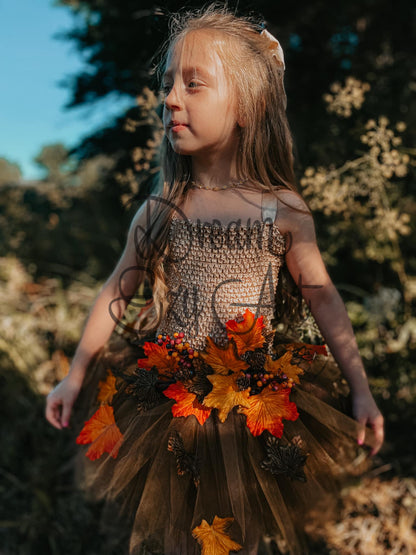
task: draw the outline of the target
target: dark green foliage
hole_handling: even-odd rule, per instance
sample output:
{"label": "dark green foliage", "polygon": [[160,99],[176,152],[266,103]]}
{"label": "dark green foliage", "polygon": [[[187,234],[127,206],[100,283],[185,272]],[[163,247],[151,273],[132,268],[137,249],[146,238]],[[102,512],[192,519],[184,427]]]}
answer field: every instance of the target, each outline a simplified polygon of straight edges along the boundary
{"label": "dark green foliage", "polygon": [[129,216],[122,207],[117,193],[109,189],[101,191],[91,189],[87,191],[77,188],[60,191],[45,184],[33,187],[25,186],[2,186],[0,194],[0,256],[5,256],[9,253],[17,256],[25,265],[34,277],[49,275],[60,275],[66,285],[77,278],[89,284],[105,279],[111,272],[121,253],[126,237]]}
{"label": "dark green foliage", "polygon": [[1,368],[0,379],[0,439],[1,443],[0,458],[0,541],[2,555],[123,555],[125,545],[121,527],[111,531],[100,530],[100,505],[86,502],[82,494],[73,488],[70,462],[76,448],[71,432],[55,430],[44,418],[45,397],[35,393],[27,379],[12,367],[3,352],[0,361]]}

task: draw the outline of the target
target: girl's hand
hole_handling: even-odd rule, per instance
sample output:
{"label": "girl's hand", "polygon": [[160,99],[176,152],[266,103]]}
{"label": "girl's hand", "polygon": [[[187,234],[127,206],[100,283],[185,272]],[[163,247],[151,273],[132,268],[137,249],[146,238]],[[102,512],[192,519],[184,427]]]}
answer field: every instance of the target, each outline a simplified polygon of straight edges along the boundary
{"label": "girl's hand", "polygon": [[82,382],[74,379],[68,374],[47,396],[45,412],[46,419],[55,427],[59,429],[68,427],[72,408],[82,386]]}
{"label": "girl's hand", "polygon": [[363,445],[365,438],[365,426],[368,425],[373,429],[376,442],[371,453],[372,456],[378,452],[382,445],[384,440],[384,419],[375,402],[374,398],[370,392],[363,393],[357,393],[353,394],[352,402],[353,406],[353,417],[359,422],[361,426],[358,434],[357,441],[359,445]]}

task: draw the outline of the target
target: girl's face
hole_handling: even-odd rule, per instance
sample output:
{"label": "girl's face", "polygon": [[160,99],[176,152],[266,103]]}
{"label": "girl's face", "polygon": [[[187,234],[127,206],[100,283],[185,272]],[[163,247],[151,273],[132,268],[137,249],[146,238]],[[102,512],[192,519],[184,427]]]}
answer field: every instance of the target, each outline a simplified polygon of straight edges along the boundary
{"label": "girl's face", "polygon": [[175,152],[191,156],[208,155],[216,152],[238,148],[238,128],[234,97],[224,71],[223,65],[216,49],[217,37],[211,33],[205,31],[192,31],[173,50],[168,57],[167,65],[163,78],[163,88],[166,96],[164,104],[163,117],[165,132]]}

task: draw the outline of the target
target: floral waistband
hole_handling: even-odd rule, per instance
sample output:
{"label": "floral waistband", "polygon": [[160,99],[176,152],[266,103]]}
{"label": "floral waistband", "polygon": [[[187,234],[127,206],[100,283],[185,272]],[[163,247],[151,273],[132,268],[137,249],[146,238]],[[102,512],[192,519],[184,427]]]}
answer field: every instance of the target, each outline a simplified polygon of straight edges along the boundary
{"label": "floral waistband", "polygon": [[[107,452],[116,457],[123,437],[115,422],[112,401],[115,396],[122,393],[135,399],[138,412],[150,410],[162,402],[165,397],[175,400],[171,410],[174,417],[185,417],[194,416],[202,427],[214,410],[222,423],[236,406],[237,412],[246,416],[246,423],[253,436],[259,436],[266,430],[273,436],[281,439],[284,427],[283,420],[296,420],[299,416],[296,405],[290,398],[291,391],[299,384],[306,367],[320,354],[327,355],[326,346],[301,343],[291,343],[274,346],[270,355],[266,348],[266,339],[262,332],[264,328],[263,316],[257,317],[247,308],[245,313],[225,323],[228,341],[225,347],[218,347],[211,337],[207,336],[205,350],[197,351],[185,340],[183,332],[174,333],[172,338],[166,334],[160,334],[155,341],[143,343],[145,358],[138,359],[136,371],[116,378],[109,369],[106,381],[100,382],[97,401],[101,405],[84,427],[77,439],[78,443],[93,443],[86,455],[93,460]],[[105,429],[112,432],[105,434]]]}

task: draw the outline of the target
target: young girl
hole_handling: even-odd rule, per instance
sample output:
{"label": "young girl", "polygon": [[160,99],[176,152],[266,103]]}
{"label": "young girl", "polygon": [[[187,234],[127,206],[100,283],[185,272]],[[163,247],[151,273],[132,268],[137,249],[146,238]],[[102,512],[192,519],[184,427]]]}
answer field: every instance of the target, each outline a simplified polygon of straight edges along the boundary
{"label": "young girl", "polygon": [[[164,138],[161,153],[163,193],[147,198],[133,219],[123,254],[95,301],[67,377],[47,396],[46,417],[57,429],[68,427],[71,418],[81,452],[78,461],[78,482],[95,498],[116,504],[131,526],[130,553],[196,554],[271,553],[271,540],[285,553],[307,554],[302,532],[307,512],[325,495],[334,497],[345,475],[361,471],[366,446],[374,455],[383,443],[383,419],[371,394],[347,312],[327,272],[317,246],[312,215],[296,189],[290,133],[285,113],[284,54],[277,40],[250,20],[234,16],[226,9],[210,8],[172,19],[171,36],[162,68]],[[139,312],[133,341],[112,333],[140,284],[151,283],[153,301]],[[324,340],[304,342],[300,329],[301,301],[307,304]]]}

